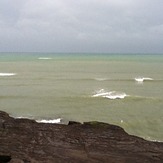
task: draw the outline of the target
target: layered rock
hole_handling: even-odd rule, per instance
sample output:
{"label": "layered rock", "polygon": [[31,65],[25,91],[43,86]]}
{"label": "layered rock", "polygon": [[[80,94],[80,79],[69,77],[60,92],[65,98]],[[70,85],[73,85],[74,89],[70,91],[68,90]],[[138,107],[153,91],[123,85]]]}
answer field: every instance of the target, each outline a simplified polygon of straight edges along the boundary
{"label": "layered rock", "polygon": [[25,119],[15,119],[9,116],[7,113],[0,111],[0,162],[3,163],[7,162],[14,163],[81,163],[139,163],[149,162],[154,163],[163,163],[163,143],[153,142],[147,141],[141,138],[127,134],[122,128],[117,126],[104,123],[96,122],[88,122],[83,124],[72,122],[67,125],[59,124],[48,124],[38,123],[33,120]]}

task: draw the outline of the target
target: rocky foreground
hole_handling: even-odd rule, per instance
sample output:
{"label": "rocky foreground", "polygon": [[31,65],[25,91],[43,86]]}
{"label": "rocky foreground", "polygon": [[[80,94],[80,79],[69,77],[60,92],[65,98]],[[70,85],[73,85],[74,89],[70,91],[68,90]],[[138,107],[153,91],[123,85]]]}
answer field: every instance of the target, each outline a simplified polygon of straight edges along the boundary
{"label": "rocky foreground", "polygon": [[38,123],[33,120],[23,119],[15,119],[9,116],[7,113],[0,111],[0,163],[4,163],[8,162],[13,163],[77,163],[135,163],[163,163],[163,143],[153,142],[147,141],[141,138],[127,134],[123,129],[117,126],[98,122],[89,122],[82,124],[74,122],[70,122],[68,125],[58,124],[48,124]]}

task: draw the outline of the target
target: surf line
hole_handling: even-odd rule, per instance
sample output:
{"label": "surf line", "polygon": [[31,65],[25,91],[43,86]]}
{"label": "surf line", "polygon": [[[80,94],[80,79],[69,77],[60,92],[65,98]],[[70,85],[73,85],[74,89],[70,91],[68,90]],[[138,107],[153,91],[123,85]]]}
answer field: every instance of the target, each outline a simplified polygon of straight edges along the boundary
{"label": "surf line", "polygon": [[41,123],[60,123],[61,122],[61,118],[57,118],[57,119],[48,120],[42,119],[44,120],[36,120],[36,122]]}

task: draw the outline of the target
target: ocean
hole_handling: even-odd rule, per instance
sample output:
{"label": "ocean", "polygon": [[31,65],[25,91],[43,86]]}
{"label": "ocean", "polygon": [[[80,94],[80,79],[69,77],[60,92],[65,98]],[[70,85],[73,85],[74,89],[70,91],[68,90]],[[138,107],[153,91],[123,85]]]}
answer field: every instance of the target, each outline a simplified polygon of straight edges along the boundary
{"label": "ocean", "polygon": [[38,121],[54,123],[60,122],[63,123],[70,121],[77,121],[81,122],[88,121],[100,121],[121,126],[130,134],[139,136],[145,139],[155,141],[163,141],[163,59],[163,55],[159,54],[98,54],[56,53],[0,53],[0,110],[8,112],[11,116],[19,118],[24,117],[34,119]]}

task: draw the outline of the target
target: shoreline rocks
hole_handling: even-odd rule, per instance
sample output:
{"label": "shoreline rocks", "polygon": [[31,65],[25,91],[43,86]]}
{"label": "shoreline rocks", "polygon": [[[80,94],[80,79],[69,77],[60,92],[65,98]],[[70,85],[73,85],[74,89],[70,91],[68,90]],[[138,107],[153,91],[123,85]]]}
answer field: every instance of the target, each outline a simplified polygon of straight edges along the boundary
{"label": "shoreline rocks", "polygon": [[27,119],[15,119],[11,117],[6,113],[0,110],[0,163],[10,162],[11,163],[68,163],[106,163],[140,163],[144,162],[149,163],[163,163],[163,142],[151,142],[138,137],[127,134],[124,129],[118,126],[108,124],[99,122],[86,122],[82,124],[77,122],[71,122],[67,125],[59,124],[51,124],[37,123],[36,121]]}

